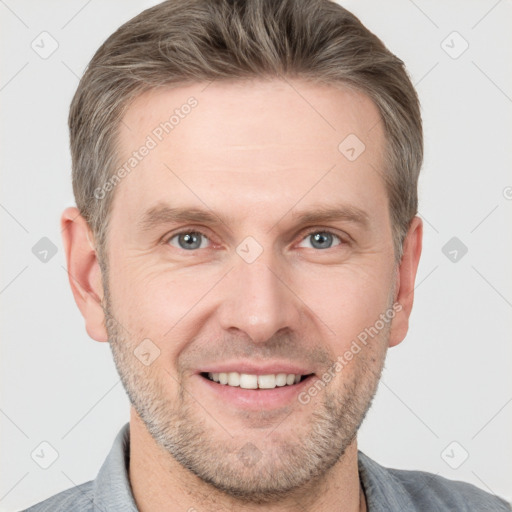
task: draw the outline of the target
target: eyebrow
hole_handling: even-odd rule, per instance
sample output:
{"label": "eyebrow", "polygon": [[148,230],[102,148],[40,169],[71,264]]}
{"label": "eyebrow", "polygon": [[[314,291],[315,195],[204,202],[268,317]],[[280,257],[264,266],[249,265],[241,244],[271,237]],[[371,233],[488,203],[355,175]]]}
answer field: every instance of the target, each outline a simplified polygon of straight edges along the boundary
{"label": "eyebrow", "polygon": [[[138,229],[143,233],[171,223],[187,222],[208,224],[212,226],[216,226],[229,224],[229,219],[215,214],[211,211],[195,208],[171,207],[165,204],[160,203],[149,209],[145,212],[137,223]],[[357,207],[350,205],[346,205],[331,207],[323,205],[309,207],[309,211],[291,213],[291,217],[296,223],[303,224],[308,224],[344,220],[361,226],[367,228],[369,224],[369,215],[363,210]],[[289,212],[276,223],[277,225]]]}

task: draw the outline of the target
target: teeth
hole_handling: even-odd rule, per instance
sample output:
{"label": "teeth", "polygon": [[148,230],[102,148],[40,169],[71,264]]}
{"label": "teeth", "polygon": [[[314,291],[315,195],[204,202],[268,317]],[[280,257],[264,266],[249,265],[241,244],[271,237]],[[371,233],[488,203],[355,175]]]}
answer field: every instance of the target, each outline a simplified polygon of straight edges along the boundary
{"label": "teeth", "polygon": [[268,389],[272,389],[276,387],[276,379],[275,375],[260,375],[257,380],[258,382],[258,387],[261,388]]}
{"label": "teeth", "polygon": [[263,375],[254,375],[235,372],[223,373],[213,373],[211,372],[207,374],[209,379],[220,383],[235,387],[240,387],[246,389],[272,389],[276,387],[281,387],[287,385],[292,385],[298,383],[303,375],[297,374],[287,374],[283,373]]}
{"label": "teeth", "polygon": [[231,372],[229,373],[228,374],[228,382],[227,380],[228,385],[232,386],[236,386],[235,387],[240,385],[240,374],[236,372]]}
{"label": "teeth", "polygon": [[275,380],[276,386],[285,386],[286,384],[286,374],[282,373],[276,375]]}
{"label": "teeth", "polygon": [[239,374],[239,384],[241,388],[248,389],[257,389],[258,387],[258,377],[255,375],[243,374]]}

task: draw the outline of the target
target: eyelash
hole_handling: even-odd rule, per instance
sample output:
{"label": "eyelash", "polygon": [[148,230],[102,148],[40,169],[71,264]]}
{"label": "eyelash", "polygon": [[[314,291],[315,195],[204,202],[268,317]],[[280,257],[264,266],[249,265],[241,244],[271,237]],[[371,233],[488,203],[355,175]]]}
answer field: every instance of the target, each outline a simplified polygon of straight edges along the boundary
{"label": "eyelash", "polygon": [[[337,238],[338,238],[340,242],[339,246],[344,245],[348,245],[349,241],[343,238],[338,234],[334,232],[327,229],[316,227],[318,228],[313,228],[302,235],[301,241],[314,234],[319,233],[324,233],[332,235]],[[170,240],[182,234],[187,234],[194,233],[199,234],[207,239],[212,242],[211,238],[207,235],[198,229],[193,227],[184,229],[174,233],[172,235],[164,237],[163,244],[169,244]],[[190,252],[196,252],[200,249],[189,251],[182,249],[183,251]],[[339,245],[323,250],[324,251],[331,249],[333,249]],[[317,251],[322,252],[322,250]]]}

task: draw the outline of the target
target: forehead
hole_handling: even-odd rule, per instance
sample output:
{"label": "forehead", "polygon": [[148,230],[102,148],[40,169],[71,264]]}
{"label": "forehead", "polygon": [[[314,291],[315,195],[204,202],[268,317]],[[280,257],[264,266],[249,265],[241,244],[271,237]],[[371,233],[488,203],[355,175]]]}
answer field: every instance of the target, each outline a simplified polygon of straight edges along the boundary
{"label": "forehead", "polygon": [[151,90],[138,97],[127,110],[119,131],[119,168],[124,165],[126,175],[116,187],[114,203],[122,203],[130,206],[128,214],[136,217],[155,203],[188,201],[197,205],[215,203],[215,198],[229,196],[233,208],[237,200],[249,209],[250,201],[259,202],[260,207],[276,205],[275,201],[291,206],[307,193],[307,199],[316,202],[345,195],[347,200],[383,192],[383,183],[381,178],[384,137],[379,111],[371,99],[362,93],[348,88],[306,83],[301,81],[256,80],[241,82],[215,82]]}

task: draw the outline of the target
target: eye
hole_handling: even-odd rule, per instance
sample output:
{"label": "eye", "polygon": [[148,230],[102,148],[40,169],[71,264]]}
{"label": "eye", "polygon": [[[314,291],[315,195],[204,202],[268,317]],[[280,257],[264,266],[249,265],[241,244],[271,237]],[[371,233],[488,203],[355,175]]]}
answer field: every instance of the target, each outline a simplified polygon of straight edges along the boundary
{"label": "eye", "polygon": [[[207,248],[210,239],[203,233],[189,229],[174,234],[168,238],[165,242],[179,249],[190,251]],[[334,239],[339,240],[334,246],[342,245],[344,242],[340,236],[330,231],[316,229],[306,234],[301,243],[302,244],[311,238],[311,244],[310,248],[323,250],[332,248]],[[300,248],[305,246],[299,245]]]}
{"label": "eye", "polygon": [[332,247],[332,243],[334,238],[338,239],[340,243],[334,245],[341,245],[343,242],[339,236],[329,231],[321,230],[315,230],[308,233],[303,240],[304,241],[311,239],[311,244],[314,249],[328,249]]}
{"label": "eye", "polygon": [[[205,240],[209,240],[205,235],[200,232],[196,231],[192,231],[184,231],[177,233],[168,238],[166,242],[175,247],[186,250],[202,249],[207,247],[201,242]],[[176,239],[178,245],[173,244],[171,241]]]}

